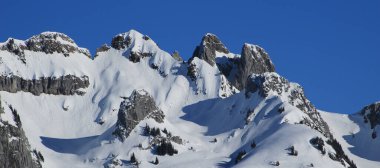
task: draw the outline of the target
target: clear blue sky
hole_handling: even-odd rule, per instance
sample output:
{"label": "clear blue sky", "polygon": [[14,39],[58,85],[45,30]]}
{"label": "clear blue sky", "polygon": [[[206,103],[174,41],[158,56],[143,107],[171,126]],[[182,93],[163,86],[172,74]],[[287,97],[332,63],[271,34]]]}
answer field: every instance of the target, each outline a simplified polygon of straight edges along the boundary
{"label": "clear blue sky", "polygon": [[148,35],[159,44],[162,49],[169,51],[178,50],[184,58],[188,58],[191,54],[205,32],[211,32],[219,36],[220,38],[232,52],[239,53],[244,42],[257,44],[265,48],[270,55],[279,73],[292,81],[300,83],[305,89],[308,97],[319,109],[343,113],[352,113],[357,111],[365,105],[380,99],[380,1],[372,0],[319,0],[290,0],[286,1],[270,0],[190,0],[111,0],[107,1],[93,0],[89,1],[71,0],[59,1],[35,0],[31,1],[11,0],[1,0],[0,7],[0,41],[4,41],[9,37],[24,39],[44,31],[56,31],[65,33],[74,39],[78,45],[90,49],[93,54],[95,49],[102,44],[108,43],[115,34],[134,29]]}

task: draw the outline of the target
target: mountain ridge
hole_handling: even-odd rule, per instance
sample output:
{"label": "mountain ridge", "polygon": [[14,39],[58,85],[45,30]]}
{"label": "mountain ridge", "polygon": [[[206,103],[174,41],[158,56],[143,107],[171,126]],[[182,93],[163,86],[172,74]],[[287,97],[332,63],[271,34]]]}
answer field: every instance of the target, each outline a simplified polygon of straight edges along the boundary
{"label": "mountain ridge", "polygon": [[[141,167],[155,167],[150,161],[156,157],[160,159],[159,167],[171,167],[176,166],[193,167],[195,163],[199,167],[245,167],[254,163],[259,167],[271,167],[279,164],[286,167],[354,167],[364,165],[376,165],[380,163],[360,159],[362,153],[349,150],[348,144],[358,144],[352,140],[342,139],[344,135],[343,131],[331,132],[328,125],[334,125],[333,131],[340,127],[330,122],[325,122],[323,116],[332,118],[336,116],[322,115],[306,97],[301,86],[290,82],[278,74],[267,52],[257,45],[243,44],[241,55],[231,53],[216,35],[206,34],[196,48],[192,57],[187,61],[179,61],[162,49],[148,36],[133,30],[113,36],[110,45],[102,45],[91,60],[86,50],[71,44],[75,41],[61,33],[41,33],[32,45],[19,40],[7,41],[0,44],[0,72],[5,78],[0,78],[1,100],[18,109],[25,133],[32,147],[40,150],[46,161],[40,163],[45,167],[61,167],[66,164],[76,167],[134,167],[138,162]],[[4,114],[0,115],[2,121],[12,121],[10,110],[5,110]],[[20,89],[40,85],[45,87],[37,94],[31,89]],[[73,76],[75,80],[56,80],[68,75]],[[17,82],[16,76],[30,82]],[[137,163],[129,159],[132,155],[138,159]],[[47,78],[46,82],[36,80],[42,77]],[[364,124],[358,123],[358,127],[366,128]],[[14,86],[13,92],[5,88]],[[367,158],[373,158],[375,153],[371,153]],[[361,133],[359,137],[368,140]],[[62,36],[67,42],[61,42]],[[204,160],[205,155],[211,159]],[[81,94],[70,94],[76,91]],[[373,115],[369,113],[372,122]]]}

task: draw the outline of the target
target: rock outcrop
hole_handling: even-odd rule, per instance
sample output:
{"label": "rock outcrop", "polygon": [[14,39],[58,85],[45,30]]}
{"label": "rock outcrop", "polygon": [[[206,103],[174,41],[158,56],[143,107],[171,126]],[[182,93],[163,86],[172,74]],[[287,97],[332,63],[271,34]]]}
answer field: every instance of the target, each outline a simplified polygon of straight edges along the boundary
{"label": "rock outcrop", "polygon": [[111,47],[117,50],[126,50],[124,54],[122,54],[126,56],[130,59],[129,60],[135,63],[140,62],[140,60],[146,57],[151,57],[155,54],[151,52],[153,51],[151,50],[157,50],[158,48],[157,44],[149,37],[147,35],[143,35],[140,33],[134,30],[133,30],[128,31],[128,32],[116,35],[112,40],[111,43]]}
{"label": "rock outcrop", "polygon": [[361,115],[363,115],[365,121],[370,123],[371,129],[373,129],[378,125],[380,125],[380,102],[375,102],[377,103],[373,103],[363,108],[360,112]]}
{"label": "rock outcrop", "polygon": [[203,37],[201,42],[199,46],[197,46],[193,54],[193,57],[197,57],[205,61],[212,66],[216,65],[215,64],[216,52],[219,52],[228,54],[229,52],[227,48],[224,45],[218,38],[216,35],[208,33]]}
{"label": "rock outcrop", "polygon": [[20,60],[25,63],[25,50],[37,52],[43,52],[47,54],[61,53],[66,57],[73,53],[81,53],[85,55],[90,58],[91,56],[90,52],[86,49],[78,47],[72,39],[66,35],[62,33],[54,32],[45,32],[38,35],[33,36],[26,41],[16,40],[11,38],[7,40],[4,44],[0,46],[0,50],[5,50],[10,52],[18,56],[19,56]]}
{"label": "rock outcrop", "polygon": [[[28,49],[23,41],[20,41],[10,38],[4,44],[0,46],[0,50],[8,51],[9,52],[14,54],[18,56],[18,59],[22,61],[24,63],[26,63],[25,55],[24,50]],[[18,43],[14,42],[17,41]]]}
{"label": "rock outcrop", "polygon": [[261,74],[267,72],[274,72],[275,70],[274,66],[268,55],[263,48],[260,47],[255,45],[248,44],[244,44],[242,51],[240,60],[238,64],[238,69],[236,75],[235,81],[233,82],[234,86],[240,90],[244,89],[248,78],[251,74]]}
{"label": "rock outcrop", "polygon": [[111,47],[106,44],[103,44],[102,46],[96,49],[96,53],[94,57],[97,57],[100,52],[104,52],[108,51]]}
{"label": "rock outcrop", "polygon": [[122,141],[123,141],[128,137],[130,133],[140,121],[146,118],[150,118],[154,119],[157,123],[162,123],[165,117],[162,111],[157,107],[153,98],[144,90],[135,90],[128,98],[121,103],[120,108],[118,112],[118,118],[115,131],[112,133],[116,136]]}
{"label": "rock outcrop", "polygon": [[112,47],[118,50],[123,49],[130,46],[131,44],[131,40],[133,39],[129,36],[126,36],[126,38],[123,34],[119,34],[112,38],[111,44],[111,48]]}
{"label": "rock outcrop", "polygon": [[[27,139],[21,126],[21,123],[19,123],[15,126],[10,124],[6,121],[3,121],[0,117],[0,167],[7,168],[40,168],[42,167],[39,160],[33,158],[34,153],[31,150]],[[4,113],[3,109],[0,104],[0,114]],[[14,116],[15,119],[19,118]]]}
{"label": "rock outcrop", "polygon": [[72,53],[76,52],[84,54],[89,57],[92,57],[87,49],[79,48],[71,38],[66,35],[62,33],[54,32],[45,32],[38,35],[32,37],[26,41],[26,45],[28,49],[29,50],[37,52],[43,52],[47,54],[51,54],[55,52],[64,54],[64,56],[68,56]]}
{"label": "rock outcrop", "polygon": [[29,92],[35,95],[40,95],[41,93],[59,95],[73,95],[75,94],[82,95],[85,93],[79,89],[87,88],[89,85],[89,80],[87,76],[78,77],[73,75],[69,75],[58,77],[42,77],[38,79],[28,80],[30,79],[24,79],[18,76],[0,76],[0,90],[9,92],[14,93],[20,91]]}

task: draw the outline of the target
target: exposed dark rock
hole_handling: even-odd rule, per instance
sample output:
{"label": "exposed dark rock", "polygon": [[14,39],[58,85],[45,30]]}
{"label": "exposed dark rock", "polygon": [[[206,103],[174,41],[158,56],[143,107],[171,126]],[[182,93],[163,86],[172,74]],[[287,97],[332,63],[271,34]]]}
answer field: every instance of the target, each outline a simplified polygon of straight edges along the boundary
{"label": "exposed dark rock", "polygon": [[228,50],[224,45],[218,38],[218,37],[212,34],[206,34],[202,39],[202,40],[199,46],[197,46],[194,52],[192,57],[189,62],[191,62],[192,58],[197,57],[205,61],[211,65],[212,66],[216,65],[215,64],[216,51],[228,54],[229,52]]}
{"label": "exposed dark rock", "polygon": [[10,52],[18,56],[20,60],[24,63],[26,63],[25,54],[25,50],[37,52],[43,52],[47,54],[53,54],[54,52],[61,53],[65,56],[70,56],[70,54],[76,52],[81,53],[89,57],[92,57],[87,49],[79,48],[71,38],[64,34],[55,32],[45,32],[34,36],[25,41],[26,42],[22,41],[16,44],[14,39],[9,39],[4,45],[0,46],[0,50],[5,50]]}
{"label": "exposed dark rock", "polygon": [[131,51],[129,55],[129,60],[135,63],[138,62],[140,62],[140,60],[146,57],[150,57],[154,54],[150,53],[144,53]]}
{"label": "exposed dark rock", "polygon": [[124,32],[124,34],[119,34],[114,37],[113,38],[111,42],[111,47],[117,49],[117,50],[124,49],[131,46],[132,41],[132,37],[128,34],[127,36]]}
{"label": "exposed dark rock", "polygon": [[125,40],[124,42],[124,36],[120,35],[118,35],[114,37],[113,38],[111,42],[111,46],[114,48],[118,50],[123,49],[127,46],[129,46],[128,43],[127,44]]}
{"label": "exposed dark rock", "polygon": [[321,154],[325,155],[326,153],[326,151],[324,147],[325,144],[323,139],[319,137],[315,137],[311,139],[310,142],[313,146],[321,152]]}
{"label": "exposed dark rock", "polygon": [[24,50],[27,48],[25,45],[19,45],[15,44],[14,39],[12,39],[12,38],[8,40],[5,44],[6,45],[0,46],[0,50],[5,50],[18,56],[19,60],[20,60],[24,63],[26,63]]}
{"label": "exposed dark rock", "polygon": [[[33,159],[32,155],[34,154],[30,148],[28,141],[20,124],[19,126],[14,126],[10,124],[6,121],[3,121],[0,117],[0,167],[9,168],[23,168],[21,167],[30,168],[41,168],[42,166],[38,160]],[[3,113],[3,109],[0,104],[0,113]],[[34,157],[39,158],[40,156],[39,154]]]}
{"label": "exposed dark rock", "polygon": [[161,110],[157,107],[153,98],[144,90],[135,90],[128,99],[124,100],[121,104],[118,114],[118,118],[115,131],[112,133],[115,135],[122,141],[123,141],[128,137],[130,133],[140,121],[146,118],[150,118],[154,119],[157,123],[162,123],[165,116]]}
{"label": "exposed dark rock", "polygon": [[380,125],[380,102],[378,102],[369,105],[363,108],[360,112],[360,114],[364,116],[369,122],[371,127],[371,129],[373,129],[378,125]]}
{"label": "exposed dark rock", "polygon": [[98,53],[108,51],[111,47],[106,44],[103,44],[102,46],[96,49],[96,52],[95,57],[98,56]]}
{"label": "exposed dark rock", "polygon": [[222,74],[228,78],[230,82],[234,81],[235,77],[235,76],[232,75],[230,78],[231,71],[234,69],[237,69],[240,62],[240,58],[237,57],[233,58],[223,57],[219,57],[216,59],[216,63],[218,67],[218,68]]}
{"label": "exposed dark rock", "polygon": [[244,45],[242,51],[240,60],[238,66],[238,70],[236,74],[236,78],[234,82],[233,82],[235,86],[236,87],[240,90],[244,89],[245,88],[248,77],[252,74],[261,74],[267,72],[274,72],[275,70],[274,66],[270,59],[268,54],[266,53],[264,49],[255,45],[245,44]]}
{"label": "exposed dark rock", "polygon": [[32,37],[26,41],[26,45],[28,49],[29,50],[37,52],[43,52],[47,54],[51,54],[55,52],[59,53],[63,53],[65,56],[69,56],[71,52],[72,53],[77,52],[84,54],[89,57],[91,57],[90,53],[87,50],[77,47],[75,43],[71,38],[64,34],[60,33],[53,32],[49,32],[47,33],[43,33]]}
{"label": "exposed dark rock", "polygon": [[83,95],[85,92],[78,90],[82,88],[87,88],[89,85],[89,80],[87,76],[77,77],[73,75],[65,75],[67,76],[55,77],[42,77],[38,79],[34,79],[30,80],[24,79],[18,76],[0,76],[0,90],[9,92],[14,93],[20,91],[29,92],[35,95],[40,95],[41,93],[59,95],[75,95],[73,94]]}
{"label": "exposed dark rock", "polygon": [[[132,38],[134,32],[135,31],[129,31],[131,32],[127,33],[120,34],[116,36],[112,39],[111,46],[116,49],[118,50],[125,49],[129,47],[134,48],[130,46],[132,45]],[[135,63],[140,62],[140,60],[146,57],[150,57],[153,56],[153,53],[147,53],[130,49],[130,50],[125,52],[123,55],[127,56],[129,60]],[[144,41],[145,40],[149,40],[150,38],[147,36],[143,36]],[[137,38],[135,37],[133,37],[133,38]]]}
{"label": "exposed dark rock", "polygon": [[194,81],[195,79],[196,81],[197,75],[197,71],[196,64],[190,64],[188,67],[187,75],[191,78],[190,79]]}
{"label": "exposed dark rock", "polygon": [[144,40],[149,40],[151,38],[149,36],[145,35],[143,37]]}
{"label": "exposed dark rock", "polygon": [[287,92],[288,98],[288,102],[302,111],[308,115],[311,120],[305,118],[302,123],[320,132],[327,137],[332,137],[328,126],[312,103],[307,99],[304,93],[303,89],[299,84],[291,83],[284,78],[275,73],[271,73],[257,74],[253,74],[247,82],[246,93],[248,97],[251,93],[258,92],[259,95],[263,97],[267,97],[270,91],[274,94],[280,96]]}

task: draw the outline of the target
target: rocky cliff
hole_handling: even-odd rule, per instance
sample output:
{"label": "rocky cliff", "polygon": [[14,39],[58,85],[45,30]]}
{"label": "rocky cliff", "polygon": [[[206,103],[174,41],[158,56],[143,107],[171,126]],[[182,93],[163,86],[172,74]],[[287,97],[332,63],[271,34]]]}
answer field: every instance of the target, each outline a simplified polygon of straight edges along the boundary
{"label": "rocky cliff", "polygon": [[118,118],[115,131],[112,133],[115,135],[121,140],[123,141],[127,138],[129,134],[135,127],[140,121],[146,118],[153,118],[156,122],[161,123],[164,121],[165,116],[161,110],[157,107],[153,98],[149,94],[149,93],[144,90],[134,90],[131,96],[127,98],[121,103],[120,108],[118,114]]}
{"label": "rocky cliff", "polygon": [[[15,109],[11,109],[14,116],[14,121],[17,125],[13,125],[6,121],[2,120],[1,115],[0,118],[0,167],[5,168],[41,168],[40,160],[37,158],[43,157],[42,154],[38,156],[38,152],[33,152],[30,148],[27,137],[25,136],[19,116]],[[0,115],[5,112],[3,107],[2,107],[0,101]]]}
{"label": "rocky cliff", "polygon": [[89,81],[87,76],[77,77],[73,75],[67,75],[60,77],[42,77],[38,79],[28,80],[29,79],[24,79],[18,76],[0,76],[0,90],[9,92],[14,93],[20,91],[29,92],[35,95],[40,95],[41,93],[59,95],[73,95],[75,94],[82,95],[86,92],[84,92],[79,89],[86,89],[89,85]]}

